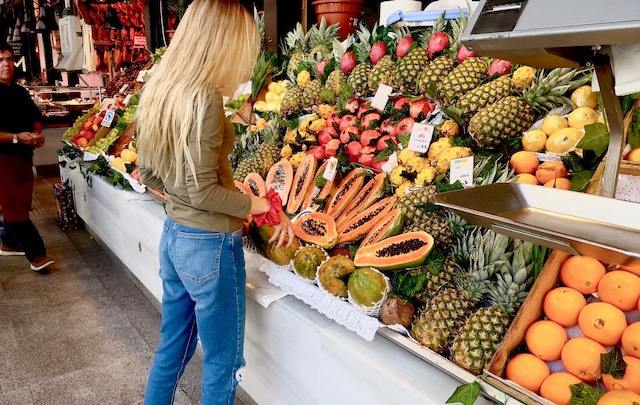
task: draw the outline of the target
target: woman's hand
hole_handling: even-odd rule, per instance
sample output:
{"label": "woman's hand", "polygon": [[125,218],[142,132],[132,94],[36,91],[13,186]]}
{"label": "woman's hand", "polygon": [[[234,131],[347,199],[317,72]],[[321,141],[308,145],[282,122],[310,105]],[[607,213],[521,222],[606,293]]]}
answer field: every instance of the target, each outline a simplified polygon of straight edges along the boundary
{"label": "woman's hand", "polygon": [[269,211],[271,207],[270,202],[266,198],[253,196],[251,199],[251,205],[250,212],[252,215],[256,215],[263,214]]}
{"label": "woman's hand", "polygon": [[269,241],[269,243],[274,243],[277,239],[277,246],[282,247],[286,240],[286,247],[290,247],[295,238],[295,234],[294,230],[293,225],[290,220],[284,212],[281,212],[280,216],[281,218],[280,224],[274,226],[275,231],[273,235]]}

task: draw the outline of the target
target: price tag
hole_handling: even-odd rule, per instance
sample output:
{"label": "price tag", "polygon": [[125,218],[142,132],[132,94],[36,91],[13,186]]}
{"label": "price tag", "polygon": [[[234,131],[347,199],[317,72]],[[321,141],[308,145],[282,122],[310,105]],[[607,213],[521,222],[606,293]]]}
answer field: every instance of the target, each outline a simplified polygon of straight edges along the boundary
{"label": "price tag", "polygon": [[537,157],[540,162],[546,162],[561,161],[561,155],[553,153],[534,153]]}
{"label": "price tag", "polygon": [[384,110],[391,94],[393,90],[393,88],[389,86],[384,84],[380,84],[376,92],[376,93],[371,102],[371,106],[376,109],[380,111]]}
{"label": "price tag", "polygon": [[103,119],[101,123],[101,126],[105,127],[110,128],[115,118],[115,112],[112,110],[107,110]]}
{"label": "price tag", "polygon": [[126,106],[128,106],[130,101],[132,97],[132,94],[128,94],[123,101],[123,104]]}
{"label": "price tag", "polygon": [[450,165],[450,184],[454,184],[456,181],[460,181],[464,187],[469,187],[473,185],[473,175],[474,159],[473,155],[468,157],[451,160]]}
{"label": "price tag", "polygon": [[130,84],[125,84],[120,88],[119,93],[123,93],[128,89],[129,85]]}
{"label": "price tag", "polygon": [[384,173],[389,173],[398,166],[398,160],[396,152],[393,152],[390,156],[387,162],[382,165],[381,167]]}
{"label": "price tag", "polygon": [[323,172],[323,178],[327,180],[328,181],[333,181],[336,175],[337,171],[338,160],[334,157],[332,157],[328,159],[326,168]]}
{"label": "price tag", "polygon": [[434,126],[428,124],[414,123],[410,137],[408,148],[410,150],[419,153],[424,153],[428,151],[433,135],[434,130]]}
{"label": "price tag", "polygon": [[146,48],[146,44],[147,44],[145,36],[134,36],[133,47],[136,48]]}

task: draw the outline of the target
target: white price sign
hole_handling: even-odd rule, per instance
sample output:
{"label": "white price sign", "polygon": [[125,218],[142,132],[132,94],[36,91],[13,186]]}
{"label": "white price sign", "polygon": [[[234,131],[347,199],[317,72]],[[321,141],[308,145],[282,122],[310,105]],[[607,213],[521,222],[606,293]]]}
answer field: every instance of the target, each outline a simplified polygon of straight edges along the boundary
{"label": "white price sign", "polygon": [[468,157],[451,160],[450,165],[450,185],[455,183],[459,180],[464,187],[469,187],[473,185],[473,175],[474,159],[473,155]]}
{"label": "white price sign", "polygon": [[332,157],[328,159],[327,164],[324,171],[323,172],[323,178],[327,180],[328,181],[333,181],[336,175],[337,171],[338,160],[334,157]]}
{"label": "white price sign", "polygon": [[426,153],[428,150],[432,140],[434,130],[434,126],[429,124],[414,123],[410,137],[408,148],[410,150],[419,153]]}
{"label": "white price sign", "polygon": [[546,162],[561,161],[561,155],[553,153],[535,153],[535,154],[540,162]]}
{"label": "white price sign", "polygon": [[382,165],[381,167],[384,173],[389,173],[398,166],[398,160],[396,152],[393,152],[390,156],[387,162]]}
{"label": "white price sign", "polygon": [[115,112],[112,110],[107,110],[103,119],[101,123],[101,126],[105,127],[110,128],[115,118]]}
{"label": "white price sign", "polygon": [[384,110],[391,94],[393,92],[393,88],[389,86],[384,84],[380,84],[372,100],[371,105],[374,108],[380,111]]}

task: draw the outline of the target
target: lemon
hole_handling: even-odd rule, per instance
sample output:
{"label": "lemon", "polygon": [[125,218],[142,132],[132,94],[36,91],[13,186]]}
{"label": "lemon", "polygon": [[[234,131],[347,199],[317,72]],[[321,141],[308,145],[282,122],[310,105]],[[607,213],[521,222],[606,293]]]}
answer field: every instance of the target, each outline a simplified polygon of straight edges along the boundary
{"label": "lemon", "polygon": [[569,126],[567,119],[558,115],[549,115],[544,118],[541,129],[548,135],[550,135],[556,131],[560,129],[565,128]]}
{"label": "lemon", "polygon": [[561,154],[566,153],[573,150],[582,138],[584,135],[584,130],[573,128],[563,128],[553,133],[546,141],[546,151],[549,152]]}
{"label": "lemon", "polygon": [[587,107],[593,109],[597,107],[598,103],[598,99],[597,94],[593,92],[591,86],[587,85],[580,87],[573,91],[571,95],[571,99],[574,104],[578,107]]}
{"label": "lemon", "polygon": [[525,151],[534,152],[540,152],[544,150],[547,139],[547,134],[542,130],[538,129],[525,132],[522,137],[522,146]]}
{"label": "lemon", "polygon": [[599,115],[596,111],[591,108],[587,107],[579,107],[570,113],[568,117],[569,126],[573,128],[583,129],[585,125],[596,123],[598,121]]}

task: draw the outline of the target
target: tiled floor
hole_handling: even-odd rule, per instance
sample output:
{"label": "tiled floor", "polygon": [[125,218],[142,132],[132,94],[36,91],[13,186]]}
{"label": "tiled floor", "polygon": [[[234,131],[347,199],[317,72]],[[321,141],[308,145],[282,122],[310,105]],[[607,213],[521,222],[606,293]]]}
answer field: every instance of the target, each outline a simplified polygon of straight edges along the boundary
{"label": "tiled floor", "polygon": [[[40,179],[37,183],[33,219],[48,247],[50,256],[58,260],[55,268],[45,276],[29,271],[24,258],[0,258],[0,405],[45,405],[138,404],[142,398],[153,351],[158,341],[160,317],[158,311],[132,281],[127,271],[84,231],[61,232],[55,221],[55,206],[51,191],[51,180]],[[177,393],[175,404],[198,404],[201,359],[196,355],[187,368]]]}

